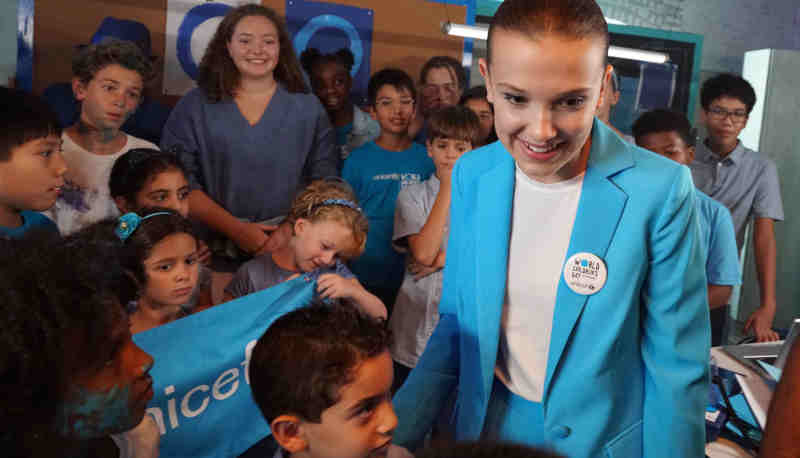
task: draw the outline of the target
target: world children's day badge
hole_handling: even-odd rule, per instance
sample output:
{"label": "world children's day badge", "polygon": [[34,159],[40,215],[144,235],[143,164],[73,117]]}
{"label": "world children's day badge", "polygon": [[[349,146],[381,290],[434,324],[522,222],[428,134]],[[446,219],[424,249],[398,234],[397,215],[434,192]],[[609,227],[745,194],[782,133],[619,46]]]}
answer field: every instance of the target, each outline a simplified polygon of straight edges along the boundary
{"label": "world children's day badge", "polygon": [[568,259],[564,268],[564,280],[571,290],[578,294],[585,295],[592,295],[600,291],[605,285],[607,278],[607,269],[603,260],[593,254],[584,252],[575,254]]}

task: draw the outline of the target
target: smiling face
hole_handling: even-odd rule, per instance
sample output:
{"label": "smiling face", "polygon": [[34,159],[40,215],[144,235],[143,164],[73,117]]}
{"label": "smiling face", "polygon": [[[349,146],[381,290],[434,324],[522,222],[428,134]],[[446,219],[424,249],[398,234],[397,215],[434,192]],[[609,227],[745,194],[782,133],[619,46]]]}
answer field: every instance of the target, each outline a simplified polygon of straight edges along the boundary
{"label": "smiling face", "polygon": [[61,138],[54,135],[34,139],[11,149],[8,160],[0,162],[0,205],[8,212],[17,212],[23,210],[43,211],[49,209],[55,202],[64,182],[63,177],[67,167],[61,152]]}
{"label": "smiling face", "polygon": [[352,80],[349,73],[345,67],[337,62],[333,61],[325,61],[314,66],[311,77],[311,81],[314,92],[320,100],[327,111],[332,112],[336,112],[346,107],[349,99],[349,94],[352,84]]}
{"label": "smiling face", "polygon": [[192,236],[185,233],[175,233],[164,238],[153,246],[148,257],[143,261],[147,282],[142,293],[143,298],[147,298],[150,304],[156,306],[178,306],[188,302],[197,284],[199,268],[197,260],[197,240]]}
{"label": "smiling face", "polygon": [[490,64],[481,58],[480,69],[486,81],[489,101],[494,104],[496,133],[519,167],[529,178],[545,183],[554,183],[574,177],[584,171],[589,153],[589,140],[595,112],[601,100],[606,54],[605,41],[600,36],[581,39],[567,38],[554,34],[543,34],[535,39],[518,32],[498,29],[493,32]]}
{"label": "smiling face", "polygon": [[246,16],[239,21],[235,27],[230,40],[227,45],[229,54],[240,74],[241,78],[248,79],[256,79],[271,78],[278,63],[280,52],[280,43],[277,29],[273,23],[264,16],[256,15],[252,16]]}
{"label": "smiling face", "polygon": [[300,426],[307,448],[304,452],[305,456],[316,458],[368,458],[386,457],[391,440],[393,431],[397,425],[397,418],[394,412],[391,400],[391,389],[393,378],[393,366],[391,356],[387,350],[379,355],[361,362],[355,370],[353,381],[342,388],[339,393],[340,398],[338,402],[322,412],[320,423],[302,422]]}
{"label": "smiling face", "polygon": [[294,224],[294,230],[295,234],[291,241],[295,259],[295,265],[303,272],[310,272],[316,269],[333,265],[340,254],[353,251],[354,237],[352,230],[338,221],[329,219],[312,222],[301,217]]}
{"label": "smiling face", "polygon": [[82,440],[101,437],[130,430],[141,422],[148,402],[153,398],[152,381],[149,372],[153,364],[153,358],[132,341],[128,319],[118,302],[111,305],[118,309],[117,317],[105,355],[92,369],[83,369],[70,379],[64,402],[58,407],[55,428],[62,436]]}
{"label": "smiling face", "polygon": [[137,72],[117,64],[111,64],[98,71],[88,83],[83,83],[78,78],[73,79],[73,91],[77,100],[81,102],[81,121],[98,130],[118,130],[137,107],[142,98],[143,84],[142,76]]}
{"label": "smiling face", "polygon": [[385,84],[377,90],[375,101],[375,106],[370,108],[370,113],[374,119],[378,121],[382,130],[392,134],[399,135],[407,133],[413,112],[414,106],[414,100],[410,91],[405,88],[398,88],[389,84]]}

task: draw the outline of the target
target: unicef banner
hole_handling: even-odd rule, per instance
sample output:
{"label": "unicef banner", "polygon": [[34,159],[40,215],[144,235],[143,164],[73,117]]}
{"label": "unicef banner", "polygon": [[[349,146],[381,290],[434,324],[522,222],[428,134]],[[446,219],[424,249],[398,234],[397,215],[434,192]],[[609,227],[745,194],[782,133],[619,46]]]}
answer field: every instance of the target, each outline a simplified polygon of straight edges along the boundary
{"label": "unicef banner", "polygon": [[[332,3],[301,0],[286,0],[286,19],[289,32],[293,39],[294,48],[298,56],[307,48],[315,48],[326,54],[345,48],[350,49],[354,56],[354,65],[350,72],[353,79],[352,93],[359,97],[365,97],[370,74],[370,62],[374,14],[373,10]],[[356,100],[357,104],[362,105],[364,100]]]}
{"label": "unicef banner", "polygon": [[154,397],[146,411],[155,418],[161,433],[160,457],[232,457],[240,454],[269,434],[269,428],[252,398],[249,383],[248,368],[251,352],[258,339],[274,320],[286,313],[311,303],[315,283],[298,278],[260,292],[214,307],[202,312],[135,335],[134,341],[154,357],[155,363],[151,373],[154,383]]}

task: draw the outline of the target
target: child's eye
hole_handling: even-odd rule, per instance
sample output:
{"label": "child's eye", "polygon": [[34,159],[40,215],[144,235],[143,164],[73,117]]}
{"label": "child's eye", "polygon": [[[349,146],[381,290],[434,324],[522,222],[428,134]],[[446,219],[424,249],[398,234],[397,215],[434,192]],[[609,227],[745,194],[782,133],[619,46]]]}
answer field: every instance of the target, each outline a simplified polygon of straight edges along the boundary
{"label": "child's eye", "polygon": [[45,151],[41,151],[40,153],[43,157],[47,158],[51,156],[53,154],[53,150],[47,150]]}
{"label": "child's eye", "polygon": [[188,265],[192,265],[196,263],[197,261],[197,256],[193,254],[186,258],[185,263]]}
{"label": "child's eye", "polygon": [[559,101],[555,103],[557,109],[577,110],[581,108],[585,103],[586,97],[581,96],[579,97],[570,97]]}
{"label": "child's eye", "polygon": [[178,198],[179,200],[183,200],[187,198],[189,194],[189,191],[184,189],[185,190],[180,190],[178,193]]}
{"label": "child's eye", "polygon": [[137,100],[141,97],[140,93],[132,91],[128,93],[129,97],[130,97]]}
{"label": "child's eye", "polygon": [[503,98],[511,104],[514,105],[521,105],[527,102],[527,99],[523,96],[516,95],[508,93],[504,93]]}
{"label": "child's eye", "polygon": [[170,270],[172,266],[172,264],[168,263],[167,264],[163,264],[155,266],[155,270],[165,272]]}
{"label": "child's eye", "polygon": [[153,200],[158,201],[162,201],[166,200],[167,196],[166,193],[159,193],[153,196]]}

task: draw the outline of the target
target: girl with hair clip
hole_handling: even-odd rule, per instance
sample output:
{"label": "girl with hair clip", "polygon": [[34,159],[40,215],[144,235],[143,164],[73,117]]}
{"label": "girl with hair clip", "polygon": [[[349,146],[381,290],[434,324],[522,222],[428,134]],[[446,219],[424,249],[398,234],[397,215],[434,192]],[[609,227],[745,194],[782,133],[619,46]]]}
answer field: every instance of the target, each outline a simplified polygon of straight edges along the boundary
{"label": "girl with hair clip", "polygon": [[[186,165],[192,189],[188,199],[190,217],[206,225],[223,239],[231,240],[243,253],[254,255],[267,251],[268,233],[273,227],[266,222],[286,214],[294,193],[313,179],[338,174],[339,158],[334,146],[334,135],[327,114],[315,96],[308,94],[301,70],[283,19],[271,9],[255,4],[247,4],[230,10],[218,27],[199,66],[198,87],[188,93],[178,102],[164,128],[161,144],[163,151],[179,145],[182,149],[181,158]],[[233,256],[237,261],[245,258],[237,254]]]}
{"label": "girl with hair clip", "polygon": [[131,212],[122,215],[116,222],[114,232],[125,245],[125,255],[122,261],[123,265],[142,286],[139,300],[129,304],[131,333],[139,333],[183,317],[192,312],[184,306],[188,303],[195,304],[195,311],[207,308],[211,305],[210,290],[198,290],[198,242],[188,221],[180,215],[166,209],[153,208],[144,210],[139,214]]}
{"label": "girl with hair clip", "polygon": [[376,139],[380,132],[380,125],[365,112],[358,108],[350,99],[350,94],[353,82],[351,72],[354,62],[354,57],[351,51],[345,48],[329,54],[322,54],[317,48],[308,48],[301,54],[300,61],[310,78],[312,89],[326,110],[336,133],[336,143],[343,160],[347,158],[352,150],[368,142]]}
{"label": "girl with hair clip", "polygon": [[278,229],[284,242],[272,252],[253,259],[241,267],[225,291],[225,299],[229,300],[262,290],[304,274],[307,281],[316,280],[317,290],[315,299],[330,304],[343,300],[356,306],[372,316],[387,318],[387,310],[382,302],[363,287],[343,262],[360,255],[365,247],[368,229],[368,222],[348,185],[338,178],[314,181],[295,198],[288,216]]}

